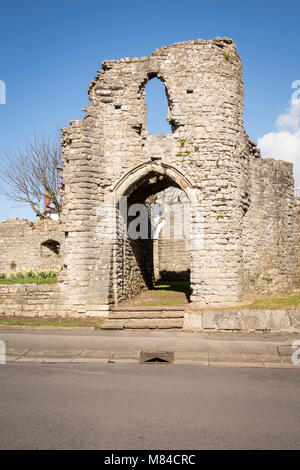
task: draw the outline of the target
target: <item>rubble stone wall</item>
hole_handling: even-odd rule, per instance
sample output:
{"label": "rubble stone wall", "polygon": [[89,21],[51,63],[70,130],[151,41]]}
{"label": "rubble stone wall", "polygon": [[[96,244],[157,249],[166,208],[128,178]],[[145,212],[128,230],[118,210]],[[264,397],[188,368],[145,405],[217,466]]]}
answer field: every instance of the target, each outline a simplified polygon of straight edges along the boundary
{"label": "rubble stone wall", "polygon": [[[64,234],[60,229],[58,222],[51,220],[39,220],[34,222],[24,219],[10,219],[0,224],[0,272],[4,272],[8,274],[13,271],[31,269],[35,270],[61,268],[63,263],[61,252],[61,246],[64,240]],[[58,251],[54,247],[59,247]]]}
{"label": "rubble stone wall", "polygon": [[243,224],[243,262],[244,284],[244,297],[254,297],[258,295],[277,293],[292,292],[294,288],[298,287],[299,279],[296,264],[294,229],[295,204],[293,180],[293,169],[291,163],[269,159],[254,158],[251,162],[249,174],[250,183],[248,205],[245,209],[245,214]]}
{"label": "rubble stone wall", "polygon": [[[117,241],[107,237],[112,221],[105,207],[116,202],[122,194],[131,194],[142,187],[146,197],[172,184],[186,191],[191,201],[192,230],[196,237],[204,228],[204,248],[194,246],[191,252],[191,268],[192,300],[201,304],[224,304],[240,300],[242,293],[242,268],[241,221],[243,214],[243,201],[248,183],[247,171],[250,155],[248,139],[243,127],[243,87],[240,58],[232,39],[216,37],[213,41],[200,40],[178,43],[154,51],[151,57],[105,61],[90,86],[90,105],[82,121],[72,121],[70,127],[63,130],[64,168],[62,173],[63,195],[63,226],[68,235],[65,246],[67,268],[62,277],[65,298],[70,308],[84,312],[107,307],[116,300],[117,264],[123,261],[113,257]],[[146,118],[145,85],[153,77],[159,78],[165,85],[169,104],[168,117],[174,134],[152,136],[148,134]],[[227,246],[224,250],[224,238]]]}
{"label": "rubble stone wall", "polygon": [[158,239],[158,274],[161,279],[170,280],[184,280],[188,281],[190,278],[190,254],[188,241],[183,239],[176,240],[172,239]]}
{"label": "rubble stone wall", "polygon": [[295,212],[294,233],[294,243],[295,249],[296,263],[298,275],[299,279],[300,277],[300,197],[295,197]]}
{"label": "rubble stone wall", "polygon": [[59,284],[49,283],[45,284],[31,284],[23,285],[19,284],[7,285],[0,285],[0,315],[17,316],[43,316],[47,315],[55,316],[64,315],[64,311],[60,303],[60,299]]}
{"label": "rubble stone wall", "polygon": [[[102,315],[113,304],[125,300],[146,287],[149,277],[151,247],[149,243],[124,243],[113,228],[119,216],[119,202],[124,195],[132,202],[145,202],[148,198],[171,186],[177,187],[185,192],[190,203],[190,226],[191,234],[190,255],[191,301],[201,307],[229,305],[239,302],[250,293],[273,292],[296,285],[297,281],[293,240],[293,182],[291,165],[277,162],[261,160],[259,151],[246,134],[243,121],[243,85],[241,59],[231,38],[217,38],[210,40],[198,40],[178,43],[158,49],[149,57],[104,61],[89,89],[90,102],[83,120],[71,121],[69,127],[63,129],[62,213],[61,222],[65,239],[61,253],[65,268],[60,276],[60,288],[64,307],[75,314]],[[145,98],[145,85],[156,76],[165,85],[168,102],[168,120],[172,127],[172,135],[149,135],[147,128],[147,110]]]}
{"label": "rubble stone wall", "polygon": [[190,204],[188,200],[181,201],[176,201],[176,196],[174,201],[166,201],[162,200],[161,204],[162,210],[162,215],[160,221],[159,233],[154,243],[155,250],[157,251],[155,259],[155,275],[166,280],[190,280],[191,256],[190,249],[191,245],[190,236]]}

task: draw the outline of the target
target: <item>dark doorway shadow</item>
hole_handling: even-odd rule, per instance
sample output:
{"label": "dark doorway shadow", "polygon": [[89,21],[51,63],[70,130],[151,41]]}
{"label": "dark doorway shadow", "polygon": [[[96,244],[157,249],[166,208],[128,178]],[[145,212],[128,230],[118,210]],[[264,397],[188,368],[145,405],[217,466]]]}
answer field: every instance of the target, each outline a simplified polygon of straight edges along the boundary
{"label": "dark doorway shadow", "polygon": [[164,279],[160,278],[162,279],[156,280],[154,288],[155,290],[180,292],[184,293],[188,302],[190,301],[191,291],[190,285],[190,281],[188,280],[174,280]]}

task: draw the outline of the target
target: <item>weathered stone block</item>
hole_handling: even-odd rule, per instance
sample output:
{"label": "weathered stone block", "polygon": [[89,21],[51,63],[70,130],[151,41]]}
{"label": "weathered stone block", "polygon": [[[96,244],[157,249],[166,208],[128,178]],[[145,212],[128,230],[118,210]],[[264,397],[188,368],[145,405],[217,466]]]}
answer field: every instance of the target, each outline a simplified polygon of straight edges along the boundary
{"label": "weathered stone block", "polygon": [[202,325],[203,329],[216,329],[217,327],[217,325],[215,319],[215,312],[213,311],[207,311],[203,310],[202,313]]}
{"label": "weathered stone block", "polygon": [[300,330],[300,310],[289,310],[287,314],[288,314],[290,324],[291,328]]}
{"label": "weathered stone block", "polygon": [[202,316],[201,312],[195,312],[187,310],[185,310],[184,315],[184,321],[183,325],[184,329],[193,329],[200,330],[205,327],[203,327],[203,323]]}

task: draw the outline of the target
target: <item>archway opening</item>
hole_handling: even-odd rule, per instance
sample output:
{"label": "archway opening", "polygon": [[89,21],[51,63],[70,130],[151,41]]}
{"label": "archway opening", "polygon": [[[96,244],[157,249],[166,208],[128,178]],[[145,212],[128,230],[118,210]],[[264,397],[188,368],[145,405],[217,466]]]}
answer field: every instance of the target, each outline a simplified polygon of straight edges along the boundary
{"label": "archway opening", "polygon": [[60,251],[60,244],[58,241],[51,239],[50,239],[41,243],[41,255],[45,257],[49,257],[55,255],[59,255]]}
{"label": "archway opening", "polygon": [[145,88],[145,94],[147,109],[147,127],[149,135],[166,134],[172,133],[172,129],[170,124],[167,119],[169,105],[168,104],[167,90],[163,82],[155,76],[148,81]]}
{"label": "archway opening", "polygon": [[116,255],[117,287],[117,303],[130,300],[133,305],[167,305],[171,306],[185,304],[190,299],[190,201],[187,195],[170,177],[154,172],[150,172],[126,191],[118,202],[119,228],[118,246]]}

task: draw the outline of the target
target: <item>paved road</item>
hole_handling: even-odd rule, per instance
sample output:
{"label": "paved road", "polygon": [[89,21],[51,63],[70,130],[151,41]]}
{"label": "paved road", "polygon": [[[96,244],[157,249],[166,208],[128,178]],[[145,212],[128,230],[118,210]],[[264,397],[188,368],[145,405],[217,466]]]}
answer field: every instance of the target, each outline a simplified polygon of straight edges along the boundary
{"label": "paved road", "polygon": [[266,449],[300,449],[300,372],[294,369],[270,369],[215,367],[203,367],[198,365],[82,364],[9,363],[0,367],[0,449],[72,449],[76,448],[121,449]]}

